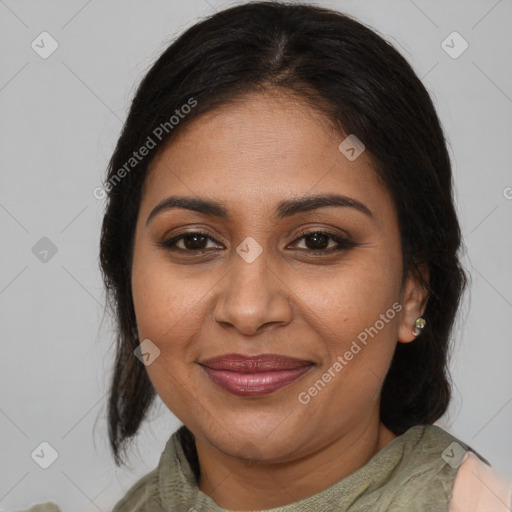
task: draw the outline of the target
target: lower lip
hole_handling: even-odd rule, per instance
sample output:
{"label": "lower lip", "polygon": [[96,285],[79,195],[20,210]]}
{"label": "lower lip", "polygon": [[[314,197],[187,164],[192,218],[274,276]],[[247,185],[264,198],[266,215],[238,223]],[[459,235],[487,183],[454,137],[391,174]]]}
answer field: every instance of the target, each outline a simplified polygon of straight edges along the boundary
{"label": "lower lip", "polygon": [[287,385],[294,381],[311,369],[313,365],[310,365],[293,369],[252,373],[239,373],[230,371],[213,369],[202,365],[203,370],[208,374],[212,381],[224,389],[236,395],[245,396],[257,396],[270,393]]}

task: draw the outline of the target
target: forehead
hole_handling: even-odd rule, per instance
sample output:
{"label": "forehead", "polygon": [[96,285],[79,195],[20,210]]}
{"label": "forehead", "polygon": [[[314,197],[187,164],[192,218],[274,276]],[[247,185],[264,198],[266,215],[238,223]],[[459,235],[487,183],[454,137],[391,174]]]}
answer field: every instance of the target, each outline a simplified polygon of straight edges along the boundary
{"label": "forehead", "polygon": [[364,151],[354,160],[349,160],[338,147],[346,136],[334,129],[331,121],[297,97],[284,94],[270,94],[254,93],[236,99],[187,123],[155,158],[149,168],[144,189],[143,201],[155,203],[171,194],[182,194],[213,198],[239,208],[262,210],[286,198],[309,195],[338,193],[348,195],[365,202],[389,201],[389,195],[375,173],[371,156]]}

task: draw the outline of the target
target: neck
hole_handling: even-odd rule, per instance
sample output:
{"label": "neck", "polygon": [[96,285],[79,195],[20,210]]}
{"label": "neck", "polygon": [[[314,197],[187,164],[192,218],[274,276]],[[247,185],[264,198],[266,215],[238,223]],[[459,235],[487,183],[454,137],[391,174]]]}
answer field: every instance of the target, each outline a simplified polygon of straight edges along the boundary
{"label": "neck", "polygon": [[249,461],[234,457],[218,449],[201,436],[196,436],[196,445],[201,472],[198,488],[213,499],[220,507],[232,510],[262,510],[287,505],[321,492],[365,465],[374,455],[397,437],[377,420],[360,425],[324,446],[299,458],[276,461]]}

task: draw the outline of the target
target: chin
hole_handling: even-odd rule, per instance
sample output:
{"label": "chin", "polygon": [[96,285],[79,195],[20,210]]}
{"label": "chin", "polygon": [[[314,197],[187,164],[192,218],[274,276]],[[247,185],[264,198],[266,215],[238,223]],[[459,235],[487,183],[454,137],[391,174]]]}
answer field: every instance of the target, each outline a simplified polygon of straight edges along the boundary
{"label": "chin", "polygon": [[289,459],[293,453],[297,451],[297,436],[290,434],[289,430],[285,432],[275,428],[274,433],[267,435],[254,423],[250,429],[233,427],[228,431],[220,431],[205,435],[208,442],[227,455],[243,459],[258,461],[263,461],[280,460],[285,461]]}

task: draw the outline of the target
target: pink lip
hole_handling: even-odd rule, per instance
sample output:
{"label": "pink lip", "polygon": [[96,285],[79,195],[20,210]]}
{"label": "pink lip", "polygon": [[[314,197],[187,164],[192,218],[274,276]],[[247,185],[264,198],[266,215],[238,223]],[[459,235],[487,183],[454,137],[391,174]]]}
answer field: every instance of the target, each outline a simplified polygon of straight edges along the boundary
{"label": "pink lip", "polygon": [[289,384],[311,369],[313,362],[274,354],[263,354],[256,356],[244,356],[240,354],[227,354],[199,362],[202,368],[217,385],[236,395],[254,396],[270,393]]}
{"label": "pink lip", "polygon": [[245,396],[254,396],[267,394],[285,386],[292,382],[311,369],[312,365],[308,365],[293,369],[270,371],[261,371],[249,373],[243,373],[224,370],[219,370],[204,366],[202,366],[203,369],[215,383],[233,394]]}

